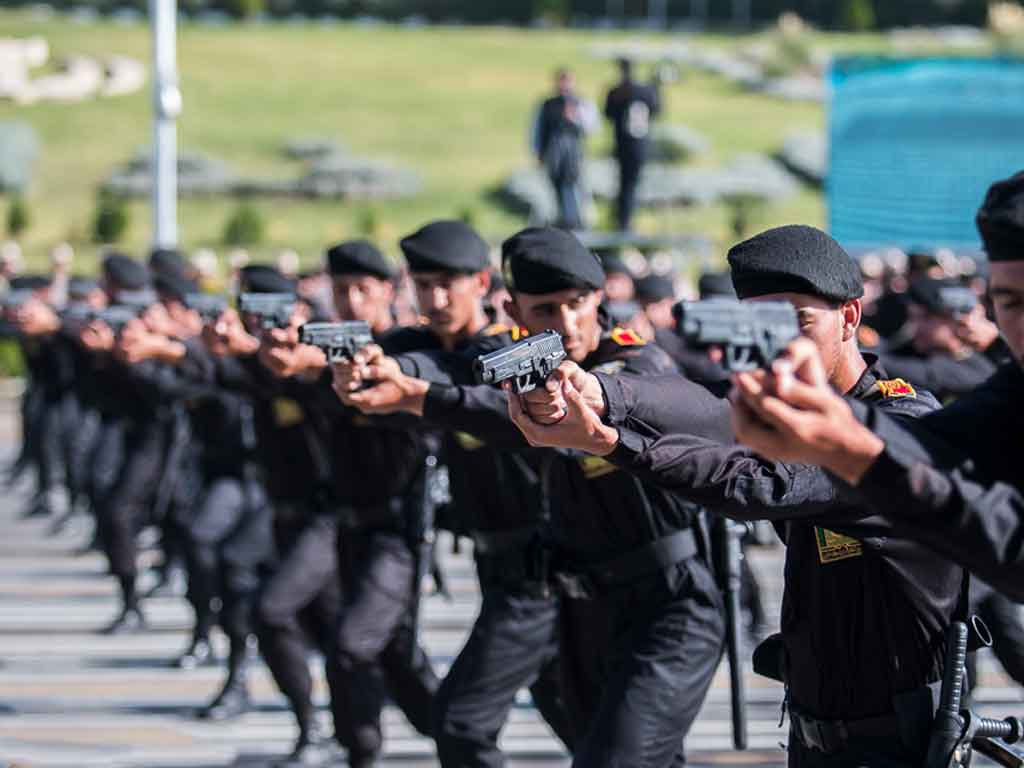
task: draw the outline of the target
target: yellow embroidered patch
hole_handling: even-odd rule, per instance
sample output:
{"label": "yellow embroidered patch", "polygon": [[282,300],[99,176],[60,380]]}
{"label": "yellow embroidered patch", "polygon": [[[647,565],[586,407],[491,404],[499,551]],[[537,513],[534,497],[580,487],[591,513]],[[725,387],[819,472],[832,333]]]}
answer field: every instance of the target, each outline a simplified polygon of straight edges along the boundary
{"label": "yellow embroidered patch", "polygon": [[621,346],[636,346],[645,345],[646,342],[634,331],[626,328],[616,327],[610,332],[610,338]]}
{"label": "yellow embroidered patch", "polygon": [[589,480],[598,478],[611,473],[618,471],[618,467],[610,463],[601,457],[591,456],[585,456],[578,459],[585,478]]}
{"label": "yellow embroidered patch", "polygon": [[848,536],[842,535],[820,527],[816,527],[815,532],[819,555],[819,559],[822,564],[827,564],[863,555],[863,546],[861,542]]}
{"label": "yellow embroidered patch", "polygon": [[272,402],[272,406],[275,426],[281,428],[285,428],[297,425],[305,421],[305,415],[301,406],[294,400],[287,398],[275,398]]}
{"label": "yellow embroidered patch", "polygon": [[877,382],[880,392],[887,398],[912,397],[916,397],[916,392],[912,386],[903,379],[898,378],[890,380],[881,380]]}
{"label": "yellow embroidered patch", "polygon": [[495,323],[487,327],[482,331],[482,335],[486,337],[496,336],[509,330],[507,326],[499,323]]}
{"label": "yellow embroidered patch", "polygon": [[511,329],[511,335],[513,342],[518,341],[529,336],[529,332],[528,329],[518,326],[513,326]]}
{"label": "yellow embroidered patch", "polygon": [[475,451],[485,447],[485,443],[474,436],[464,432],[455,432],[454,435],[456,441],[463,450],[468,451]]}

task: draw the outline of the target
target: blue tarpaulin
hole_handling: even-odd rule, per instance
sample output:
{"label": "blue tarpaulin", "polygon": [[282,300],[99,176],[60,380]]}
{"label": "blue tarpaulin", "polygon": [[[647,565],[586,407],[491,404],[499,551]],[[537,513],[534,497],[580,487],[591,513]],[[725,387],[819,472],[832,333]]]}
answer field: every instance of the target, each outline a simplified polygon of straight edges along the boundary
{"label": "blue tarpaulin", "polygon": [[922,245],[973,249],[980,244],[973,219],[990,183],[1024,169],[1024,61],[1005,59],[873,59],[860,57],[836,60],[830,75],[833,92],[830,114],[830,171],[826,185],[831,233],[842,243],[852,246],[893,245],[903,247]]}

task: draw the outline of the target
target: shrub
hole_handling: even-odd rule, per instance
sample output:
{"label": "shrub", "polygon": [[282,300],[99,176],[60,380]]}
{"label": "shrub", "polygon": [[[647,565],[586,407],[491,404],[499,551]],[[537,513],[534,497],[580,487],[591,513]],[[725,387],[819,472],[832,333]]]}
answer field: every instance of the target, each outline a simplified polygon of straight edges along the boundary
{"label": "shrub", "polygon": [[7,214],[7,232],[12,239],[16,239],[27,230],[31,222],[31,217],[26,201],[19,195],[13,197],[10,203]]}
{"label": "shrub", "polygon": [[125,234],[130,224],[130,216],[127,204],[123,198],[105,194],[100,196],[93,226],[93,240],[98,243],[105,244],[113,244],[119,242]]}
{"label": "shrub", "polygon": [[263,239],[265,231],[265,224],[263,216],[258,209],[248,203],[243,203],[231,214],[226,223],[223,238],[224,244],[232,246],[250,246],[259,244]]}
{"label": "shrub", "polygon": [[854,32],[865,32],[873,29],[876,24],[875,10],[871,0],[844,0],[840,18],[840,22],[843,29]]}

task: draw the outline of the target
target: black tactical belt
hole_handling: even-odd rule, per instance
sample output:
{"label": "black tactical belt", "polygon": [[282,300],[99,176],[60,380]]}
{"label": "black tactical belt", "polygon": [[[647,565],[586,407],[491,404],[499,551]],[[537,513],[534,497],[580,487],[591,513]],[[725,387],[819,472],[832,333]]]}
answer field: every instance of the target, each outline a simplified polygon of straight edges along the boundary
{"label": "black tactical belt", "polygon": [[613,587],[636,581],[650,574],[658,572],[697,555],[700,550],[694,533],[690,528],[668,535],[616,558],[580,569],[560,570],[552,574],[561,594],[571,599],[591,599],[601,592]]}
{"label": "black tactical belt", "polygon": [[494,531],[479,531],[475,530],[471,532],[471,537],[474,543],[474,553],[480,555],[495,555],[526,546],[533,539],[538,529],[534,526]]}
{"label": "black tactical belt", "polygon": [[807,748],[817,750],[825,754],[833,754],[845,750],[851,741],[859,741],[880,740],[884,743],[900,739],[901,734],[899,718],[895,713],[852,721],[821,721],[790,710],[790,717],[793,735]]}

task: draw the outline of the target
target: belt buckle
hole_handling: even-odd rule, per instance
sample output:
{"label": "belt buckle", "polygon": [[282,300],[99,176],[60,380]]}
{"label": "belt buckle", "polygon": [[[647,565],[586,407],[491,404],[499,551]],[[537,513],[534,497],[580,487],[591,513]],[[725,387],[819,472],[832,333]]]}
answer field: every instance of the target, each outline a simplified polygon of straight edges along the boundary
{"label": "belt buckle", "polygon": [[556,572],[554,576],[561,594],[570,599],[579,600],[588,600],[593,598],[596,590],[593,580],[587,574]]}

